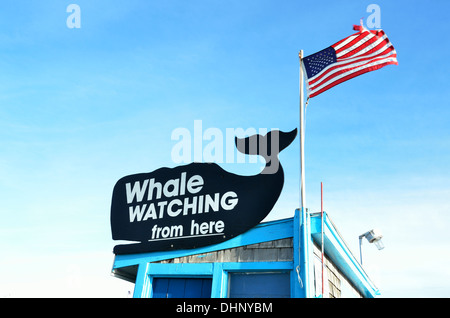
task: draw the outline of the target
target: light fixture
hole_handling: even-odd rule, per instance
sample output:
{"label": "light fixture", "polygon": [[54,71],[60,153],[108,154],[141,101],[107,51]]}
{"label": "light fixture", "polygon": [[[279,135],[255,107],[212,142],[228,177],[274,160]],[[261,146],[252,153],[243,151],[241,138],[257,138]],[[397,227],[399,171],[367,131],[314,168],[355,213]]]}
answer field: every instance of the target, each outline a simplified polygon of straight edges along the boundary
{"label": "light fixture", "polygon": [[384,247],[384,245],[381,239],[383,236],[380,231],[381,230],[375,229],[373,229],[359,236],[360,257],[360,262],[362,266],[362,240],[365,236],[369,243],[374,243],[378,250],[382,250]]}

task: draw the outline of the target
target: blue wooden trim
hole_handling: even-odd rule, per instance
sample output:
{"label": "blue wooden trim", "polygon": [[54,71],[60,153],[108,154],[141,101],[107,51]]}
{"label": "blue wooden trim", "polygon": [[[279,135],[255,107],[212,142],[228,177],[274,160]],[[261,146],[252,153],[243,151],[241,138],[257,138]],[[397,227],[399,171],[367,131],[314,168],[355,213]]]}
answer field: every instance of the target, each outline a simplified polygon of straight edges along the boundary
{"label": "blue wooden trim", "polygon": [[225,263],[214,263],[213,272],[213,277],[212,286],[211,297],[214,298],[226,298],[228,295],[228,290],[227,286],[228,282],[228,274],[227,272],[223,270],[223,264]]}
{"label": "blue wooden trim", "polygon": [[301,216],[300,214],[300,210],[296,209],[294,217],[293,226],[293,270],[291,274],[291,294],[293,298],[304,298],[305,296],[304,287],[302,279],[300,275],[301,263],[301,244],[300,221]]}
{"label": "blue wooden trim", "polygon": [[293,268],[293,262],[228,262],[223,264],[223,271],[234,272],[247,272],[268,271],[272,270],[283,271],[291,271]]}
{"label": "blue wooden trim", "polygon": [[[218,244],[195,249],[126,255],[116,255],[113,269],[139,264],[135,286],[134,297],[152,297],[152,280],[155,275],[168,275],[178,276],[182,275],[212,276],[213,280],[211,296],[216,297],[227,297],[228,289],[228,271],[240,271],[291,270],[291,297],[314,297],[314,280],[312,267],[313,263],[311,259],[312,251],[312,239],[321,244],[321,221],[320,214],[311,214],[297,210],[293,218],[262,223],[245,233],[228,241]],[[293,237],[293,247],[294,251],[293,262],[275,262],[209,263],[187,264],[156,264],[150,263],[162,260],[210,252],[285,238]],[[374,297],[379,294],[379,289],[375,286],[351,252],[325,211],[324,214],[325,233],[324,233],[326,254],[365,297]],[[301,284],[297,272],[297,267],[300,271]]]}
{"label": "blue wooden trim", "polygon": [[116,255],[115,258],[113,269],[135,265],[144,262],[144,263],[153,262],[174,258],[204,253],[258,243],[286,238],[293,237],[293,218],[278,220],[269,222],[261,223],[252,229],[230,240],[217,244],[194,249],[170,251],[136,254]]}
{"label": "blue wooden trim", "polygon": [[177,264],[157,263],[148,263],[145,267],[141,263],[138,271],[139,281],[136,285],[134,297],[152,297],[153,293],[153,278],[158,277],[201,278],[208,277],[212,277],[212,283],[211,298],[226,298],[228,295],[228,277],[229,273],[238,272],[258,272],[275,271],[292,272],[293,268],[293,262],[230,262],[228,263],[195,263],[191,264],[181,263]]}
{"label": "blue wooden trim", "polygon": [[301,208],[301,210],[296,213],[300,214],[296,219],[294,226],[298,226],[300,239],[299,240],[299,264],[298,266],[299,270],[298,279],[302,288],[296,294],[300,297],[305,298],[309,298],[314,297],[314,276],[311,258],[313,249],[312,249],[311,226],[310,219],[310,215],[305,208]]}
{"label": "blue wooden trim", "polygon": [[199,277],[213,276],[213,263],[183,263],[171,264],[163,263],[149,263],[146,274],[149,275],[161,277],[172,277],[176,276],[179,277],[188,276],[192,278]]}
{"label": "blue wooden trim", "polygon": [[[328,216],[326,212],[324,212],[324,238],[325,242],[324,247],[325,252],[330,259],[336,264],[339,269],[358,289],[365,297],[372,298],[379,294],[379,290],[370,279],[362,267],[353,255]],[[321,217],[319,213],[311,218],[311,228],[312,236],[317,243],[321,245]]]}
{"label": "blue wooden trim", "polygon": [[146,263],[141,263],[138,265],[138,269],[133,296],[133,298],[145,298],[146,296],[147,291],[148,291],[146,287],[148,282],[147,279],[147,274],[146,276],[148,264]]}

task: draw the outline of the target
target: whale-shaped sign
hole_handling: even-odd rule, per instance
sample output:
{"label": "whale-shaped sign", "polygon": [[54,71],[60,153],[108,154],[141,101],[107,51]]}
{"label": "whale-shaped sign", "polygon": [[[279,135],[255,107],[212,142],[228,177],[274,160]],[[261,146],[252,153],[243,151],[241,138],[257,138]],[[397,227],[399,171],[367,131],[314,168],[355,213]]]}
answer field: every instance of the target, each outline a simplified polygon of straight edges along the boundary
{"label": "whale-shaped sign", "polygon": [[111,227],[113,240],[133,241],[129,244],[115,245],[114,254],[124,254],[194,248],[219,243],[240,235],[258,224],[269,214],[279,197],[284,184],[284,172],[278,160],[278,153],[289,145],[297,136],[297,128],[288,133],[274,130],[263,136],[257,135],[235,140],[237,149],[246,154],[263,156],[267,164],[260,174],[252,176],[241,176],[226,171],[214,163],[193,163],[172,168],[161,168],[149,173],[143,173],[126,176],[118,180],[113,190],[111,209]]}

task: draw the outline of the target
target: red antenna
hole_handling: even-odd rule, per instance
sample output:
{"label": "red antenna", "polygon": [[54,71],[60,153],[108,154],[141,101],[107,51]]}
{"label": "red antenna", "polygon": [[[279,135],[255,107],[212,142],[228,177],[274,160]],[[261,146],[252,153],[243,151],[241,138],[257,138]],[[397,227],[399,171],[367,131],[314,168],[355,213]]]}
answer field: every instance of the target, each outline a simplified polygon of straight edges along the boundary
{"label": "red antenna", "polygon": [[322,244],[321,249],[322,273],[322,298],[324,298],[324,223],[323,204],[323,184],[321,181],[321,238]]}

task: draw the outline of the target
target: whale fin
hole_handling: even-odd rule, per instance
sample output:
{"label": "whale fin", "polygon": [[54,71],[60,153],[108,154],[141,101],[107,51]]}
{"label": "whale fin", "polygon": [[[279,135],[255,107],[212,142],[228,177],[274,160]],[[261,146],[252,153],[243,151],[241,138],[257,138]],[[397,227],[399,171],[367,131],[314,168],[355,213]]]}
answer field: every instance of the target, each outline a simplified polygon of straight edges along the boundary
{"label": "whale fin", "polygon": [[289,146],[296,137],[297,133],[297,127],[295,129],[289,132],[284,132],[277,130],[273,130],[269,132],[264,136],[257,134],[248,137],[242,138],[235,137],[235,141],[236,147],[239,151],[245,154],[252,155],[260,155],[264,157],[267,163],[269,162],[278,156],[278,153],[284,149]]}

